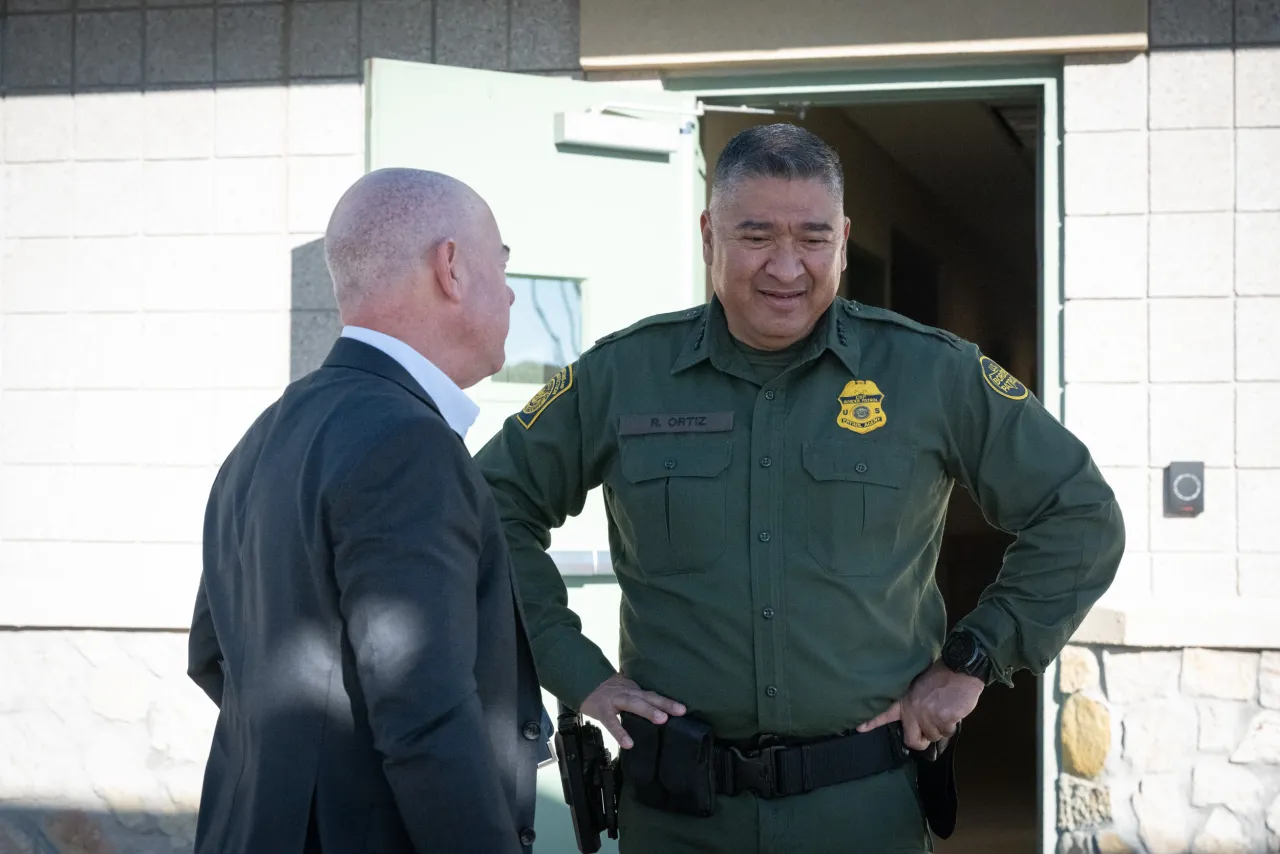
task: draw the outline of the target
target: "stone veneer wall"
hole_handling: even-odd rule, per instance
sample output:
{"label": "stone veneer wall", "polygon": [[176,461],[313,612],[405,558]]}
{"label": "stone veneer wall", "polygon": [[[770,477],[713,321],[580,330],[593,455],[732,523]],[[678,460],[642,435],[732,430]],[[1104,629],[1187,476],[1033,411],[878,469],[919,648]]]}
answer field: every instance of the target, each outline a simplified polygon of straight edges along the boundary
{"label": "stone veneer wall", "polygon": [[9,631],[0,633],[0,686],[24,686],[22,690],[0,690],[0,732],[0,780],[5,785],[0,803],[0,854],[167,854],[192,848],[202,777],[217,709],[185,675],[188,639],[181,632]]}
{"label": "stone veneer wall", "polygon": [[1057,784],[1059,854],[1255,854],[1280,852],[1280,652],[1194,649],[1164,651],[1070,646],[1063,652],[1057,677],[1061,706],[1058,730],[1061,775]]}

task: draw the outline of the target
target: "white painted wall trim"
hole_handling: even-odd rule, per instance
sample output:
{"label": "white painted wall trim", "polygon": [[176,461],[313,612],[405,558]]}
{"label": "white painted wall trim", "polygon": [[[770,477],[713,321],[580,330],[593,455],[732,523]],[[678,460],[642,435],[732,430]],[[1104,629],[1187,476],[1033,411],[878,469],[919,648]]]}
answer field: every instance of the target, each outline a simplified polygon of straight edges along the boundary
{"label": "white painted wall trim", "polygon": [[777,64],[876,59],[913,59],[947,57],[1035,56],[1106,52],[1145,52],[1149,46],[1146,32],[1102,35],[1066,36],[903,43],[886,43],[758,50],[607,56],[582,56],[580,62],[585,71],[712,68],[735,66],[769,66]]}

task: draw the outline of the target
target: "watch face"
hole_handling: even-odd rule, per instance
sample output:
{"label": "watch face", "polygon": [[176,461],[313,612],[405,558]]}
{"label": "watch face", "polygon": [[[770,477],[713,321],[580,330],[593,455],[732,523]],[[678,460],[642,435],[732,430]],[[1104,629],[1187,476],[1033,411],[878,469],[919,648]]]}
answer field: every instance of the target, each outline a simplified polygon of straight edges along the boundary
{"label": "watch face", "polygon": [[943,651],[943,661],[950,669],[957,670],[968,664],[973,655],[976,643],[972,636],[965,633],[961,633],[952,636],[947,642]]}

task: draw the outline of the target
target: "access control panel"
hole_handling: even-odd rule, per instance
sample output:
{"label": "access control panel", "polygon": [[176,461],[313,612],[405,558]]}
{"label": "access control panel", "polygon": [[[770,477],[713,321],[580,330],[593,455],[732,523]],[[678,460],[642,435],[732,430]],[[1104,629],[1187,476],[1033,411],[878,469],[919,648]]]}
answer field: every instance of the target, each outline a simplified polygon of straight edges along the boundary
{"label": "access control panel", "polygon": [[1172,462],[1164,470],[1164,516],[1169,517],[1196,517],[1204,511],[1204,462]]}

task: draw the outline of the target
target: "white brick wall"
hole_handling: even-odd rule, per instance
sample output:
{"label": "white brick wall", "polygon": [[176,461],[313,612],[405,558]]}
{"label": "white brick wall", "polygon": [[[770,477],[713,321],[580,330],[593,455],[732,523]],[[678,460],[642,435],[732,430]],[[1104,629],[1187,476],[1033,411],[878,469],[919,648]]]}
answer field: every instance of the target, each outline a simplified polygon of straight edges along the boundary
{"label": "white brick wall", "polygon": [[1257,213],[1237,213],[1236,218],[1236,292],[1241,295],[1280,295],[1280,212],[1261,212]]}
{"label": "white brick wall", "polygon": [[1242,48],[1235,52],[1235,92],[1236,127],[1280,127],[1280,47]]}
{"label": "white brick wall", "polygon": [[214,154],[215,93],[208,90],[162,90],[147,93],[144,100],[145,114],[143,122],[146,158],[153,160],[198,159],[208,158]]}
{"label": "white brick wall", "polygon": [[[144,206],[144,197],[137,192],[144,178],[144,164],[136,161],[77,161],[72,168],[74,217],[72,234],[77,237],[98,236],[125,236],[140,233],[144,222],[151,223],[159,212]],[[66,199],[50,197],[41,200],[41,204],[55,209],[60,218],[65,209]],[[165,210],[176,218],[192,215],[185,211],[178,213],[181,206],[180,196],[171,193],[172,204]],[[200,196],[194,193],[191,198],[198,201]],[[192,188],[181,186],[185,191]]]}
{"label": "white brick wall", "polygon": [[1156,554],[1152,560],[1152,591],[1156,597],[1176,599],[1198,599],[1206,597],[1226,598],[1237,595],[1237,578],[1234,555],[1217,552],[1204,554]]}
{"label": "white brick wall", "polygon": [[[317,239],[338,196],[363,170],[363,91],[356,82],[191,88],[10,97],[3,100],[3,283],[0,313],[0,523],[8,583],[27,585],[77,568],[60,566],[51,575],[26,564],[40,553],[56,563],[72,544],[80,566],[119,562],[125,575],[148,572],[134,560],[112,561],[109,549],[186,546],[164,558],[183,561],[188,586],[197,563],[204,504],[216,467],[257,414],[276,397],[290,375],[294,248]],[[64,602],[68,614],[92,611]]]}
{"label": "white brick wall", "polygon": [[218,88],[214,94],[216,115],[215,154],[220,157],[267,156],[283,155],[285,151],[285,138],[288,125],[288,89],[284,87],[265,87],[237,88]]}
{"label": "white brick wall", "polygon": [[1276,522],[1275,504],[1276,496],[1280,494],[1280,468],[1265,469],[1240,469],[1239,474],[1239,498],[1240,516],[1238,545],[1241,552],[1256,553],[1266,553],[1273,556],[1280,554],[1280,526]]}
{"label": "white brick wall", "polygon": [[[74,220],[67,216],[67,200],[75,196],[75,184],[72,164],[64,162],[51,163],[23,163],[5,166],[5,235],[10,238],[29,237],[60,237],[72,234]],[[6,124],[14,121],[10,110],[6,117]]]}
{"label": "white brick wall", "polygon": [[11,314],[30,312],[64,312],[70,310],[71,278],[71,248],[69,240],[57,238],[11,239],[6,241],[3,263],[4,279],[3,300],[0,304],[0,312]]}
{"label": "white brick wall", "polygon": [[1176,460],[1201,460],[1208,466],[1229,467],[1235,464],[1234,434],[1231,428],[1235,414],[1235,386],[1225,383],[1158,383],[1150,386],[1150,465],[1159,469]]}
{"label": "white brick wall", "polygon": [[1231,128],[1233,119],[1233,89],[1234,55],[1229,49],[1154,52],[1149,58],[1150,92],[1150,129],[1182,129]]}
{"label": "white brick wall", "polygon": [[[1142,556],[1152,595],[1159,597],[1280,596],[1280,528],[1275,523],[1274,496],[1280,493],[1280,443],[1274,426],[1280,416],[1280,234],[1280,47],[1231,47],[1187,37],[1178,50],[1154,50],[1145,63],[1108,61],[1097,56],[1068,59],[1064,77],[1066,147],[1064,364],[1068,423],[1091,445],[1120,496],[1131,533],[1129,553]],[[1162,509],[1162,467],[1175,460],[1201,460],[1207,465],[1206,512],[1195,519],[1164,519]],[[1125,558],[1131,572],[1116,584],[1129,596],[1143,588],[1136,560]],[[1126,422],[1141,413],[1124,392],[1141,388],[1148,413],[1142,430]],[[1145,441],[1148,468],[1128,468]],[[1135,529],[1130,504],[1141,503],[1143,525]],[[1134,99],[1135,86],[1146,90],[1141,107]],[[1109,407],[1117,416],[1110,424],[1100,413]],[[1148,141],[1145,159],[1138,152],[1140,136]],[[1144,233],[1147,241],[1140,251],[1132,241]],[[1145,496],[1134,497],[1137,482]]]}
{"label": "white brick wall", "polygon": [[1065,204],[1069,215],[1145,213],[1148,209],[1148,173],[1145,167],[1148,155],[1148,135],[1144,130],[1099,133],[1067,133],[1065,140]]}
{"label": "white brick wall", "polygon": [[1148,57],[1144,55],[1129,57],[1118,57],[1107,55],[1067,56],[1064,69],[1064,127],[1067,133],[1105,131],[1146,130],[1148,126]]}
{"label": "white brick wall", "polygon": [[72,98],[60,95],[33,95],[27,97],[7,100],[4,135],[4,153],[6,164],[38,162],[60,162],[72,158],[74,118]]}
{"label": "white brick wall", "polygon": [[1117,215],[1113,216],[1076,216],[1069,218],[1065,232],[1064,287],[1067,299],[1128,297],[1142,299],[1148,292],[1148,219],[1142,215]]}
{"label": "white brick wall", "polygon": [[1280,380],[1280,323],[1280,298],[1268,297],[1264,298],[1243,298],[1236,301],[1236,369],[1238,380]]}
{"label": "white brick wall", "polygon": [[[74,106],[74,159],[81,161],[102,160],[136,160],[142,156],[144,135],[138,129],[146,127],[150,114],[144,118],[142,92],[105,92],[79,97]],[[167,99],[180,102],[182,97]]]}
{"label": "white brick wall", "polygon": [[1113,582],[1104,595],[1104,601],[1119,604],[1141,601],[1152,595],[1152,578],[1151,555],[1126,548],[1115,578]]}
{"label": "white brick wall", "polygon": [[1239,595],[1246,597],[1280,598],[1280,554],[1241,554],[1239,558]]}
{"label": "white brick wall", "polygon": [[1234,169],[1233,133],[1229,130],[1168,130],[1152,131],[1150,141],[1150,199],[1152,212],[1229,211],[1233,209]]}
{"label": "white brick wall", "polygon": [[1237,191],[1237,209],[1243,211],[1269,211],[1280,210],[1280,158],[1275,155],[1280,149],[1280,128],[1249,128],[1236,131],[1237,158],[1236,165],[1238,174]]}
{"label": "white brick wall", "polygon": [[1234,307],[1229,299],[1159,299],[1150,301],[1150,377],[1153,382],[1203,382],[1230,381],[1234,374]]}
{"label": "white brick wall", "polygon": [[1280,468],[1280,382],[1242,383],[1238,388],[1236,415],[1237,449],[1237,465],[1243,468]]}
{"label": "white brick wall", "polygon": [[1177,214],[1153,214],[1150,219],[1150,250],[1149,293],[1153,296],[1229,296],[1233,293],[1234,245],[1234,214],[1229,212]]}
{"label": "white brick wall", "polygon": [[141,307],[143,268],[143,238],[132,236],[122,237],[78,238],[70,243],[71,261],[71,283],[70,306],[80,312],[137,312]]}
{"label": "white brick wall", "polygon": [[1098,384],[1072,383],[1065,392],[1065,408],[1066,424],[1090,449],[1099,466],[1142,466],[1148,458],[1148,386],[1135,384]]}
{"label": "white brick wall", "polygon": [[[1148,378],[1147,307],[1143,300],[1072,300],[1067,302],[1064,313],[1065,361],[1064,368],[1067,382],[1145,382]],[[1090,346],[1071,346],[1077,342],[1091,342]],[[1105,342],[1105,346],[1096,346],[1098,342]]]}

